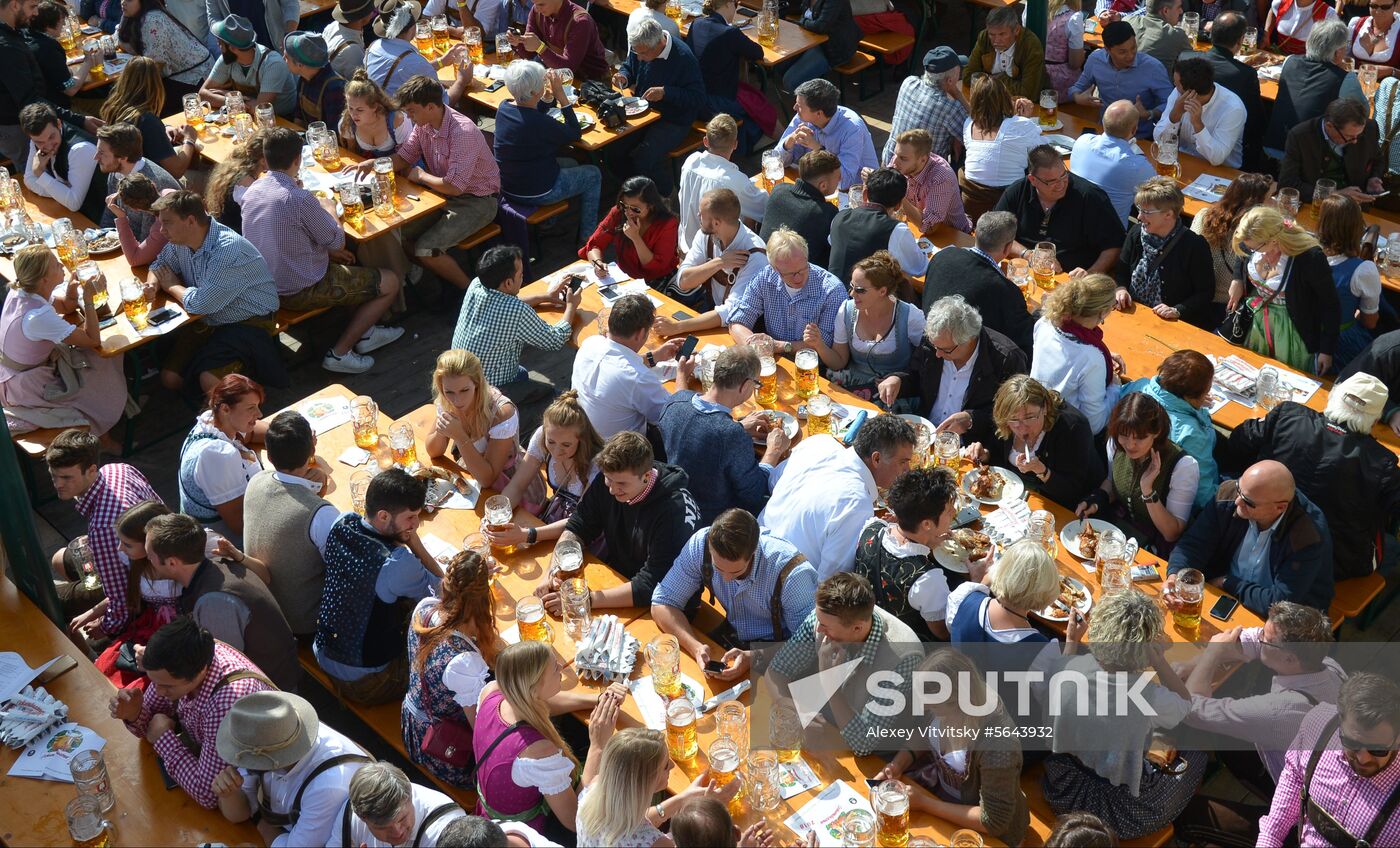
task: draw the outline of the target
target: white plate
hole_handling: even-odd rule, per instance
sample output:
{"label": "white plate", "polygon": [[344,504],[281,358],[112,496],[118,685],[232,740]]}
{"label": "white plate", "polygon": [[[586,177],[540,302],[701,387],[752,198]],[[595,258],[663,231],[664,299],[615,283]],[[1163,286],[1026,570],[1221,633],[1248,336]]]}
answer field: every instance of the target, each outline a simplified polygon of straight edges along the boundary
{"label": "white plate", "polygon": [[1057,116],[1055,123],[1052,125],[1046,126],[1042,125],[1041,128],[1042,133],[1054,132],[1062,129],[1064,125],[1063,120]]}
{"label": "white plate", "polygon": [[[1060,542],[1063,548],[1079,559],[1088,560],[1093,558],[1083,555],[1080,551],[1076,540],[1082,529],[1082,520],[1077,519],[1066,524],[1060,532]],[[1112,523],[1102,519],[1090,518],[1088,520],[1095,531],[1101,534],[1110,529],[1116,529]]]}
{"label": "white plate", "polygon": [[621,103],[627,117],[634,117],[639,116],[647,112],[650,107],[649,102],[640,97],[633,96],[621,98]]}
{"label": "white plate", "polygon": [[[778,417],[782,422],[784,434],[791,440],[796,439],[798,433],[799,425],[796,417],[789,413],[779,410],[764,410],[765,415]],[[766,438],[753,438],[754,444],[759,445],[766,443]]]}
{"label": "white plate", "polygon": [[121,247],[120,243],[117,239],[116,229],[109,228],[96,231],[99,238],[109,237],[113,240],[111,246],[102,250],[98,250],[93,247],[96,239],[89,239],[87,243],[89,254],[95,256],[99,256],[109,254],[120,251]]}
{"label": "white plate", "polygon": [[[1075,606],[1081,614],[1087,614],[1093,605],[1092,595],[1086,584],[1077,578],[1062,575],[1061,580],[1069,583],[1084,592],[1084,598]],[[1053,603],[1043,610],[1032,612],[1042,618],[1051,621],[1068,622],[1068,615]]]}
{"label": "white plate", "polygon": [[[1008,469],[994,466],[990,469],[1004,478],[1004,484],[1001,497],[997,499],[973,498],[981,503],[996,505],[1013,502],[1020,499],[1025,491],[1024,483],[1016,473]],[[970,472],[962,477],[961,490],[971,495],[971,488],[972,476]]]}
{"label": "white plate", "polygon": [[1061,134],[1052,134],[1043,136],[1043,142],[1053,146],[1064,155],[1071,155],[1075,140],[1069,136]]}
{"label": "white plate", "polygon": [[966,550],[954,540],[950,539],[935,548],[933,552],[937,563],[950,571],[961,574],[968,574],[970,559]]}

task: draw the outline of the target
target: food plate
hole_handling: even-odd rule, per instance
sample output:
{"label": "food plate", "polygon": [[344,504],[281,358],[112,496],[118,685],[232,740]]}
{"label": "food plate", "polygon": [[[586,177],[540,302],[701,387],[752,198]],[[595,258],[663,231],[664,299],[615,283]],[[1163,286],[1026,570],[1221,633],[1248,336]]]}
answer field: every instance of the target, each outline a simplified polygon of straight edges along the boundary
{"label": "food plate", "polygon": [[916,432],[921,428],[926,428],[928,437],[928,444],[932,444],[936,429],[932,422],[925,418],[914,414],[900,414],[898,417],[908,422],[915,428]]}
{"label": "food plate", "polygon": [[[1061,592],[1059,598],[1069,606],[1068,599],[1072,593],[1075,601],[1073,605],[1081,614],[1087,614],[1093,605],[1092,596],[1087,586],[1077,578],[1061,575]],[[1069,617],[1067,613],[1052,603],[1044,609],[1036,612],[1039,617],[1050,621],[1067,622]]]}
{"label": "food plate", "polygon": [[14,233],[0,238],[0,253],[9,254],[14,254],[30,243],[29,238],[25,235]]}
{"label": "food plate", "polygon": [[[796,417],[789,413],[779,410],[761,410],[759,414],[767,418],[770,427],[777,421],[781,421],[784,434],[791,440],[796,439],[799,427]],[[754,437],[753,442],[757,445],[766,444],[766,437]]]}
{"label": "food plate", "polygon": [[928,238],[919,238],[916,242],[917,245],[927,258],[931,259],[938,250]]}
{"label": "food plate", "polygon": [[87,247],[90,255],[101,255],[111,253],[121,249],[120,241],[114,229],[109,228],[91,231],[91,235],[87,239]]}
{"label": "food plate", "polygon": [[[941,544],[934,550],[935,559],[938,564],[951,571],[962,574],[968,574],[970,562],[973,558],[971,552],[958,541],[959,534],[975,534],[979,536],[987,535],[967,528],[955,532],[954,536]],[[993,544],[988,536],[987,541],[988,545]]]}
{"label": "food plate", "polygon": [[1044,143],[1048,144],[1055,148],[1063,156],[1069,156],[1072,152],[1075,140],[1067,135],[1059,134],[1052,134],[1043,137]]}
{"label": "food plate", "polygon": [[[593,127],[596,123],[596,119],[590,114],[575,110],[575,116],[579,124],[581,129],[585,131]],[[549,110],[548,115],[562,124],[564,120],[562,110],[556,107]]]}
{"label": "food plate", "polygon": [[640,116],[649,110],[649,102],[640,97],[633,96],[621,98],[621,102],[626,116],[631,117]]}
{"label": "food plate", "polygon": [[[973,496],[979,503],[996,505],[1013,502],[1020,499],[1025,490],[1024,484],[1015,472],[1001,467],[989,466],[989,470],[1003,477],[1003,485],[1000,497],[996,498],[986,498]],[[970,495],[972,494],[971,486],[974,479],[974,474],[970,472],[963,476],[961,489]]]}
{"label": "food plate", "polygon": [[[1081,552],[1078,542],[1078,538],[1082,530],[1084,520],[1075,520],[1068,523],[1060,530],[1060,544],[1074,556],[1083,560],[1090,560],[1094,557]],[[1116,529],[1112,523],[1102,519],[1090,518],[1087,520],[1095,532],[1101,535],[1108,530]]]}
{"label": "food plate", "polygon": [[1040,128],[1042,133],[1055,132],[1063,128],[1064,125],[1063,120],[1057,117],[1055,123],[1051,125],[1041,125]]}

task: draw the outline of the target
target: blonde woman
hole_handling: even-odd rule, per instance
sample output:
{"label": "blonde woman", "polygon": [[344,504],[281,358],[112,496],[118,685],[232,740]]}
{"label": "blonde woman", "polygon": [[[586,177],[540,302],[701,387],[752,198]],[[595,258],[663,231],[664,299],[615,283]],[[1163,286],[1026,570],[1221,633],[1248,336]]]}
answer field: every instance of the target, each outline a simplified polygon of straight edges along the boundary
{"label": "blonde woman", "polygon": [[[52,252],[41,244],[22,248],[14,258],[14,280],[0,310],[0,399],[10,431],[17,434],[44,428],[86,426],[103,440],[103,450],[120,454],[120,446],[106,435],[122,416],[127,397],[121,357],[101,357],[101,338],[92,290],[72,281],[61,298],[55,299],[53,294],[64,282],[64,269]],[[82,321],[76,326],[65,320],[65,314],[76,314]]]}
{"label": "blonde woman", "polygon": [[1059,103],[1070,102],[1069,88],[1078,80],[1083,68],[1086,54],[1084,46],[1084,15],[1081,10],[1080,0],[1049,0],[1047,7],[1048,22],[1045,46],[1045,68],[1050,88],[1056,89]]}
{"label": "blonde woman", "polygon": [[1323,376],[1331,370],[1341,324],[1339,301],[1328,259],[1316,239],[1295,223],[1287,223],[1277,209],[1258,205],[1245,214],[1233,233],[1235,254],[1246,258],[1244,279],[1232,280],[1227,308],[1232,311],[1243,302],[1253,311],[1253,321],[1245,344],[1250,350],[1278,360],[1299,371]]}
{"label": "blonde woman", "polygon": [[673,765],[662,732],[645,728],[628,728],[614,734],[603,750],[597,775],[591,781],[586,779],[580,797],[577,819],[577,843],[580,848],[667,848],[676,844],[658,828],[692,799],[712,797],[724,804],[733,799],[742,782],[735,779],[721,788],[711,786],[708,774],[703,773],[683,791],[657,804],[651,804],[653,798],[666,790]]}
{"label": "blonde woman", "polygon": [[[513,524],[487,529],[486,534],[494,545],[529,545],[558,538],[588,487],[600,472],[595,461],[604,444],[579,401],[577,391],[569,389],[556,398],[544,412],[542,425],[535,431],[510,483],[502,491],[514,507],[522,506],[546,522],[544,526],[528,530]],[[545,502],[530,502],[531,490],[540,478],[542,470],[552,496]]]}
{"label": "blonde woman", "polygon": [[[918,670],[947,676],[960,689],[967,688],[966,699],[954,697],[931,707],[929,753],[901,750],[876,779],[899,779],[922,786],[929,792],[911,794],[911,806],[961,828],[969,828],[1013,845],[1021,844],[1029,823],[1028,801],[1020,786],[1023,758],[1015,733],[1015,723],[997,697],[985,687],[985,676],[972,658],[951,647],[934,648]],[[987,715],[973,716],[961,709],[962,704],[994,704]]]}
{"label": "blonde woman", "polygon": [[[965,581],[950,593],[947,604],[946,620],[952,643],[1048,644],[1051,640],[1031,625],[1027,615],[1051,604],[1060,592],[1060,577],[1053,559],[1037,542],[1024,539],[1007,547],[1002,554],[979,579]],[[1065,651],[1072,652],[1074,643],[1082,639],[1086,623],[1081,617],[1069,621]]]}
{"label": "blonde woman", "polygon": [[973,222],[983,213],[993,209],[1006,187],[1024,177],[1029,151],[1041,143],[1040,127],[1035,117],[1035,105],[1023,98],[1013,101],[1005,86],[988,75],[981,75],[972,82],[968,108],[969,116],[964,122],[963,141],[966,152],[964,167],[959,173],[966,216]]}
{"label": "blonde woman", "polygon": [[1104,274],[1092,274],[1062,283],[1043,300],[1040,318],[1034,326],[1031,375],[1047,387],[1058,391],[1065,401],[1084,414],[1095,434],[1102,431],[1120,391],[1119,378],[1126,368],[1121,356],[1110,352],[1103,339],[1102,323],[1114,311],[1116,286],[1112,278]]}
{"label": "blonde woman", "polygon": [[[561,693],[563,664],[549,645],[527,639],[503,649],[496,659],[495,679],[482,690],[473,727],[473,745],[477,768],[478,814],[494,819],[525,822],[555,841],[575,842],[572,834],[579,808],[575,785],[579,762],[550,719],[550,701]],[[623,685],[615,682],[600,696],[588,722],[590,748],[582,773],[585,784],[597,776],[602,752],[615,729],[618,708],[627,691]]]}
{"label": "blonde woman", "polygon": [[237,232],[241,234],[241,201],[248,187],[267,170],[263,154],[263,144],[266,133],[262,130],[256,132],[244,143],[235,145],[230,156],[217,164],[212,171],[205,189],[205,206],[210,216]]}
{"label": "blonde woman", "polygon": [[505,488],[515,467],[519,450],[518,436],[519,418],[515,404],[486,382],[481,363],[475,353],[453,348],[438,356],[432,379],[432,392],[438,413],[425,444],[429,457],[452,455],[462,467],[485,487],[500,490]]}
{"label": "blonde woman", "polygon": [[187,125],[166,128],[159,117],[164,110],[166,94],[158,63],[147,56],[136,56],[131,59],[118,77],[100,111],[100,116],[107,124],[126,123],[134,125],[142,134],[144,158],[158,164],[177,180],[181,178],[198,152],[197,133]]}
{"label": "blonde woman", "polygon": [[338,128],[343,145],[364,158],[390,157],[408,138],[415,125],[400,108],[398,103],[370,78],[366,70],[358,67],[345,86],[346,105]]}

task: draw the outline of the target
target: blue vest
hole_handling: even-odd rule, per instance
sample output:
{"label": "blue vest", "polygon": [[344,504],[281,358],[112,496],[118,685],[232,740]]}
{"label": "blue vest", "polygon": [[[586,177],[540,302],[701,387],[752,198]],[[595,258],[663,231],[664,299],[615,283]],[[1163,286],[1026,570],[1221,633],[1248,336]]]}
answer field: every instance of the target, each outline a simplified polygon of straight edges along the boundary
{"label": "blue vest", "polygon": [[186,514],[204,523],[209,523],[219,520],[220,516],[194,478],[199,455],[210,445],[200,443],[217,441],[217,436],[194,428],[187,436],[182,445],[180,453],[180,463],[178,476],[181,512]]}
{"label": "blue vest", "polygon": [[403,621],[394,604],[383,603],[377,595],[376,586],[380,571],[393,548],[393,541],[366,527],[358,513],[345,513],[334,525],[327,538],[324,554],[326,568],[315,639],[316,650],[332,661],[359,668],[375,668],[386,664],[404,652]]}

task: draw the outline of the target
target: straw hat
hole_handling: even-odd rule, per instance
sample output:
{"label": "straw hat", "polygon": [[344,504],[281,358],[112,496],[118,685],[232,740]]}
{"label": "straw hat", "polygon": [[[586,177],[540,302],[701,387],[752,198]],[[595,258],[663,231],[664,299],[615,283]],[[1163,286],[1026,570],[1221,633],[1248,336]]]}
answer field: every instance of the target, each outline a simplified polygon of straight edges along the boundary
{"label": "straw hat", "polygon": [[291,693],[279,691],[262,691],[247,695],[237,701],[222,721],[218,730],[216,748],[220,757],[236,767],[253,771],[272,771],[290,767],[307,755],[314,746],[319,731],[319,719],[313,706],[303,698]]}

